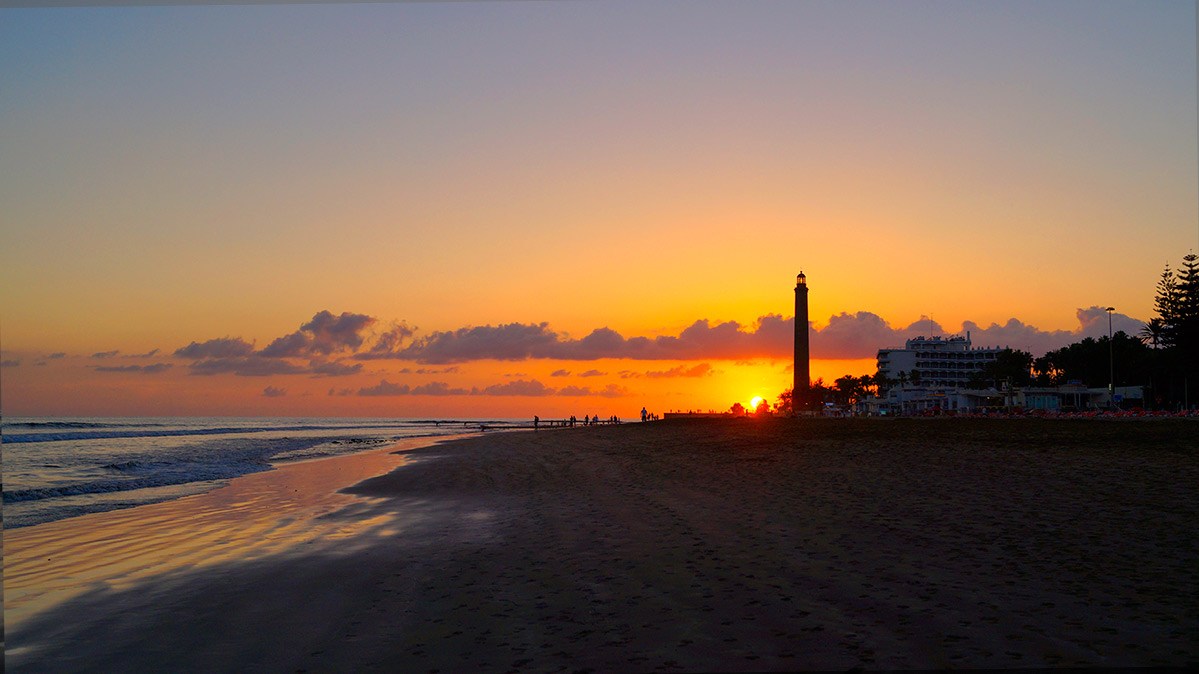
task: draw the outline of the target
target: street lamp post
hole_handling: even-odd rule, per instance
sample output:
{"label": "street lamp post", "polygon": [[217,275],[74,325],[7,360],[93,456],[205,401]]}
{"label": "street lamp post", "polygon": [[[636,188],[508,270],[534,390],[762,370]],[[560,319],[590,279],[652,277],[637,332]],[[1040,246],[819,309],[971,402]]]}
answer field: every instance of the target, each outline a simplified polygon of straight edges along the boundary
{"label": "street lamp post", "polygon": [[1109,321],[1109,406],[1114,406],[1115,401],[1114,386],[1114,356],[1112,326],[1112,313],[1115,308],[1109,306],[1104,310],[1108,313]]}

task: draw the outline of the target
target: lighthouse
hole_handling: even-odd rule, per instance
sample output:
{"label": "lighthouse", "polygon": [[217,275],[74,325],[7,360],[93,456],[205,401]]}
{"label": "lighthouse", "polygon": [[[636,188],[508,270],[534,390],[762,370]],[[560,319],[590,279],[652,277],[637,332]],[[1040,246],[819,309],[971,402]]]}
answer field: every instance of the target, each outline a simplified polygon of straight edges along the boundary
{"label": "lighthouse", "polygon": [[792,406],[793,412],[798,412],[802,402],[806,400],[810,387],[809,350],[808,293],[805,274],[801,271],[797,276],[795,291],[794,348],[794,380],[792,392]]}

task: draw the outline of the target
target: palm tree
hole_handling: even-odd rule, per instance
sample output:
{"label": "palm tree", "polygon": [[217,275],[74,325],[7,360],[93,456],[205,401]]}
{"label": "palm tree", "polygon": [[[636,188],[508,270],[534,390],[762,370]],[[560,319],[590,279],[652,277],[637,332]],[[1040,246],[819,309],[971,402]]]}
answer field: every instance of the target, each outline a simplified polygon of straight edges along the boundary
{"label": "palm tree", "polygon": [[1139,336],[1143,342],[1150,343],[1156,349],[1159,345],[1166,330],[1166,326],[1164,322],[1161,318],[1153,318],[1144,324]]}

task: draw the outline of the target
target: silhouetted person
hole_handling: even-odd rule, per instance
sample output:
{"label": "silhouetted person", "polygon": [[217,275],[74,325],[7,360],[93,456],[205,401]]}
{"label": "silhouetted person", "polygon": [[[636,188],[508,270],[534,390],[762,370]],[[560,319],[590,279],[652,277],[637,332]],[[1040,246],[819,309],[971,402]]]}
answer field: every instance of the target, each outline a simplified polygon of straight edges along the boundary
{"label": "silhouetted person", "polygon": [[645,407],[643,407],[640,413],[641,417],[641,421],[643,422],[647,421],[648,415],[647,411]]}
{"label": "silhouetted person", "polygon": [[539,426],[539,418],[536,414],[534,417],[534,427],[535,431],[538,430]]}

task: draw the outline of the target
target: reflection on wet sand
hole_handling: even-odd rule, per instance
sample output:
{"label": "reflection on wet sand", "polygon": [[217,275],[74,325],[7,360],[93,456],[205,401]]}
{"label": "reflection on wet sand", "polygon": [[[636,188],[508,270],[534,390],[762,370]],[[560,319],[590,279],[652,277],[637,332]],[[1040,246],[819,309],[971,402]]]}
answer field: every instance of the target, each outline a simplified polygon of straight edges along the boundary
{"label": "reflection on wet sand", "polygon": [[430,445],[430,438],[416,438],[370,452],[281,465],[276,470],[243,476],[212,492],[134,508],[93,514],[5,532],[5,620],[10,630],[26,618],[99,586],[115,590],[126,589],[148,578],[235,560],[250,560],[328,546],[331,552],[350,551],[349,540],[362,534],[393,535],[403,528],[396,514],[384,512],[366,517],[343,516],[348,509],[381,499],[343,493],[339,490],[404,465],[405,457],[394,452]]}

